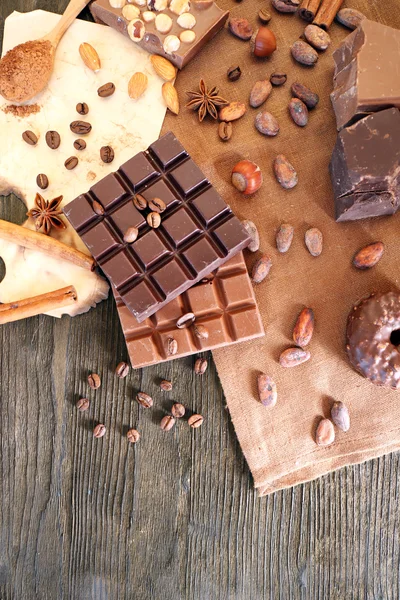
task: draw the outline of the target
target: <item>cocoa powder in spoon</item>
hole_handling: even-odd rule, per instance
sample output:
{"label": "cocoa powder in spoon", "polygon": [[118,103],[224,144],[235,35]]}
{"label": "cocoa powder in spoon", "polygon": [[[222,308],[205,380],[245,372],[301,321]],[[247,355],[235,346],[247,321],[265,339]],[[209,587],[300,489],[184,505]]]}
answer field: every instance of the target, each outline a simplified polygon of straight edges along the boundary
{"label": "cocoa powder in spoon", "polygon": [[6,99],[15,102],[23,102],[40,92],[46,85],[50,77],[53,68],[54,52],[51,42],[47,40],[31,41],[18,45],[6,53],[0,62],[0,94]]}

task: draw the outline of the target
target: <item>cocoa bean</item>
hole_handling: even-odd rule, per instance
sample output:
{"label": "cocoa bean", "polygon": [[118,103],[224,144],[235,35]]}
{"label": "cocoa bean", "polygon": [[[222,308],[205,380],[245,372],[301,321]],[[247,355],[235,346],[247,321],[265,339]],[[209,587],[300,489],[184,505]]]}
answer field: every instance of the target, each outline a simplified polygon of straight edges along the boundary
{"label": "cocoa bean", "polygon": [[264,406],[268,407],[272,407],[276,405],[277,399],[277,387],[273,379],[264,373],[260,373],[257,377],[257,384],[258,396],[260,401]]}
{"label": "cocoa bean", "polygon": [[312,45],[316,49],[323,51],[327,49],[331,43],[331,39],[328,33],[321,28],[316,25],[310,24],[306,26],[304,31],[304,35],[308,43]]}
{"label": "cocoa bean", "polygon": [[289,348],[281,353],[279,360],[280,365],[285,368],[291,368],[299,365],[309,360],[311,356],[310,352],[307,351],[300,348]]}
{"label": "cocoa bean", "polygon": [[233,128],[232,127],[232,123],[228,123],[223,121],[219,124],[218,128],[218,132],[219,136],[222,141],[229,141],[229,140],[232,136],[232,132]]}
{"label": "cocoa bean", "polygon": [[250,220],[243,220],[242,224],[247,233],[251,237],[251,241],[247,249],[252,252],[255,252],[259,250],[260,244],[259,234],[256,225]]}
{"label": "cocoa bean", "polygon": [[274,172],[277,179],[281,186],[286,189],[291,189],[297,185],[298,181],[297,173],[294,168],[284,155],[280,154],[282,155],[278,155],[274,161]]}
{"label": "cocoa bean", "polygon": [[316,228],[311,228],[305,232],[305,243],[307,248],[312,256],[317,257],[322,253],[323,245],[323,238],[322,234],[320,230]]}
{"label": "cocoa bean", "polygon": [[366,18],[364,14],[357,10],[352,8],[344,8],[338,11],[336,16],[336,20],[341,24],[351,30],[355,30],[360,24],[362,20]]}
{"label": "cocoa bean", "polygon": [[262,282],[268,275],[270,271],[272,264],[271,258],[267,255],[265,253],[254,265],[252,269],[251,278],[253,282],[257,284]]}
{"label": "cocoa bean", "polygon": [[298,126],[303,127],[307,125],[308,121],[308,111],[307,107],[300,99],[296,98],[292,98],[289,104],[289,111],[291,116],[293,120]]}
{"label": "cocoa bean", "polygon": [[295,13],[297,10],[300,4],[300,0],[272,0],[272,4],[277,11],[283,13]]}
{"label": "cocoa bean", "polygon": [[272,86],[269,80],[262,80],[256,82],[253,87],[250,93],[250,106],[256,108],[262,105],[266,101],[270,94],[272,90]]}
{"label": "cocoa bean", "polygon": [[288,224],[282,224],[279,228],[276,234],[276,242],[277,248],[280,253],[286,253],[289,249],[292,243],[293,238],[294,234],[294,229],[292,225]]}
{"label": "cocoa bean", "polygon": [[250,40],[253,33],[253,29],[248,20],[244,18],[231,18],[229,22],[228,27],[231,33],[240,39],[245,40]]}
{"label": "cocoa bean", "polygon": [[261,111],[256,115],[255,122],[255,127],[261,134],[266,135],[271,137],[276,136],[279,132],[280,128],[277,120],[270,112],[266,111]]}
{"label": "cocoa bean", "polygon": [[298,62],[304,65],[311,66],[315,64],[318,60],[318,54],[312,46],[306,42],[302,40],[298,40],[292,45],[291,49],[291,53],[294,59]]}
{"label": "cocoa bean", "polygon": [[375,242],[364,247],[356,253],[353,259],[353,264],[357,269],[365,270],[373,267],[379,262],[383,255],[385,248],[383,242]]}
{"label": "cocoa bean", "polygon": [[319,97],[316,93],[312,92],[309,88],[297,82],[292,84],[291,91],[293,96],[300,99],[306,105],[308,109],[312,109],[317,105],[319,101]]}
{"label": "cocoa bean", "polygon": [[350,428],[350,417],[349,412],[347,407],[344,403],[340,401],[335,401],[331,409],[331,415],[333,422],[338,428],[344,432],[347,432]]}
{"label": "cocoa bean", "polygon": [[328,419],[322,419],[319,424],[316,431],[316,436],[315,440],[317,445],[321,446],[326,447],[330,445],[334,442],[335,438],[335,433],[334,428],[332,422]]}
{"label": "cocoa bean", "polygon": [[223,107],[219,112],[219,120],[229,122],[236,120],[240,118],[244,115],[246,111],[246,107],[243,103],[239,102],[233,102]]}
{"label": "cocoa bean", "polygon": [[313,334],[314,328],[314,314],[312,308],[304,308],[300,313],[297,319],[293,332],[293,339],[296,345],[303,348],[309,344],[311,340]]}
{"label": "cocoa bean", "polygon": [[283,85],[287,80],[287,75],[282,73],[272,73],[270,77],[270,81],[273,86],[277,87]]}

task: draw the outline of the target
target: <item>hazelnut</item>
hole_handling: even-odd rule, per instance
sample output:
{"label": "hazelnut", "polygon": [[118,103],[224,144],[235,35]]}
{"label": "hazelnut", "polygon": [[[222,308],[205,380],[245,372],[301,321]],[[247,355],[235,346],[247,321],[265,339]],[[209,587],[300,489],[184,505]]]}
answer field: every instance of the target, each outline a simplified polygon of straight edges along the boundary
{"label": "hazelnut", "polygon": [[166,0],[147,0],[147,5],[149,10],[152,11],[156,11],[158,12],[166,9],[168,5],[168,1]]}
{"label": "hazelnut", "polygon": [[171,2],[169,6],[169,9],[174,13],[178,15],[180,15],[186,12],[189,12],[190,8],[190,4],[189,0],[171,0]]}
{"label": "hazelnut", "polygon": [[123,8],[126,3],[126,0],[109,0],[109,3],[111,7],[116,9],[121,8]]}
{"label": "hazelnut", "polygon": [[140,15],[140,11],[138,7],[131,5],[125,5],[122,10],[122,14],[124,18],[128,21],[131,21],[138,18]]}
{"label": "hazelnut", "polygon": [[236,164],[232,171],[232,183],[234,187],[245,195],[249,195],[254,193],[261,187],[263,180],[260,168],[254,163],[248,160],[243,160]]}
{"label": "hazelnut", "polygon": [[145,26],[143,22],[139,19],[135,19],[129,22],[127,30],[128,30],[128,34],[132,41],[136,42],[140,42],[143,38],[145,33]]}
{"label": "hazelnut", "polygon": [[140,7],[145,7],[147,3],[147,0],[133,0],[133,3]]}
{"label": "hazelnut", "polygon": [[167,15],[162,13],[157,15],[155,21],[155,26],[158,32],[164,34],[168,33],[171,29],[173,24],[171,17]]}
{"label": "hazelnut", "polygon": [[193,43],[196,37],[196,33],[190,30],[186,30],[182,32],[179,37],[180,41],[184,43]]}
{"label": "hazelnut", "polygon": [[178,50],[180,46],[180,41],[178,37],[174,35],[168,35],[165,39],[163,45],[164,51],[168,54],[170,54]]}
{"label": "hazelnut", "polygon": [[142,14],[142,19],[147,23],[151,22],[155,20],[156,16],[154,13],[155,12],[148,11],[144,11]]}
{"label": "hazelnut", "polygon": [[265,27],[260,27],[253,35],[250,41],[250,46],[253,54],[258,57],[267,57],[273,54],[277,47],[276,43],[276,39],[274,34],[269,28]]}
{"label": "hazelnut", "polygon": [[184,13],[178,17],[177,20],[177,24],[184,29],[191,29],[195,26],[196,22],[196,19],[193,14],[189,13]]}

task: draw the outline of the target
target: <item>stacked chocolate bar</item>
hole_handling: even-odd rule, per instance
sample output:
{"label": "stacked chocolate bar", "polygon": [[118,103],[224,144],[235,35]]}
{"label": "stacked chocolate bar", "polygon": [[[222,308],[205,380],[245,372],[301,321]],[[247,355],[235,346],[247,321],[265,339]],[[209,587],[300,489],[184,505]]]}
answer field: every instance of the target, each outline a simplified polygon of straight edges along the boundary
{"label": "stacked chocolate bar", "polygon": [[133,367],[139,367],[261,336],[265,334],[241,251],[250,243],[250,238],[234,214],[173,134],[167,133],[144,152],[137,154],[113,173],[108,175],[66,206],[64,213],[90,251],[111,283]]}
{"label": "stacked chocolate bar", "polygon": [[400,40],[400,31],[372,21],[364,19],[356,30],[346,38],[333,55],[335,61],[334,88],[331,97],[339,133],[330,164],[332,183],[334,188],[336,220],[343,221],[394,214],[400,206],[400,151],[398,142],[400,131],[400,60],[399,56]]}

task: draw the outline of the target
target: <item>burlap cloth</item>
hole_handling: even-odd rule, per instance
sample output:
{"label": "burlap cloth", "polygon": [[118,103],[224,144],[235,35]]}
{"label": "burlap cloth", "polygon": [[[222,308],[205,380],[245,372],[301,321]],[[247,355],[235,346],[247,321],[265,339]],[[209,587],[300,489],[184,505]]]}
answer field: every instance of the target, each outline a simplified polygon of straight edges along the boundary
{"label": "burlap cloth", "polygon": [[[216,124],[210,119],[198,124],[196,114],[182,106],[180,117],[167,116],[163,129],[175,132],[240,218],[252,219],[258,226],[261,236],[261,249],[272,256],[273,265],[269,278],[255,288],[266,331],[265,338],[215,351],[214,356],[236,432],[260,494],[265,494],[315,478],[340,467],[370,459],[400,448],[400,392],[375,387],[352,370],[345,355],[345,326],[348,313],[357,300],[375,290],[387,290],[398,287],[400,274],[399,214],[392,217],[336,225],[333,216],[333,197],[328,170],[328,165],[336,134],[333,112],[329,100],[333,70],[332,51],[349,32],[336,23],[331,27],[332,47],[321,55],[315,68],[302,67],[291,59],[289,48],[302,32],[305,24],[297,16],[277,14],[271,7],[273,15],[270,25],[277,37],[278,49],[271,59],[258,61],[250,56],[249,44],[236,39],[226,30],[220,33],[178,77],[177,85],[182,105],[185,100],[185,91],[195,89],[201,76],[209,86],[217,85],[226,99],[248,102],[249,92],[255,81],[269,76],[274,70],[288,73],[288,84],[274,90],[264,106],[278,118],[281,130],[276,138],[265,138],[254,129],[254,118],[258,111],[249,107],[245,116],[234,124],[233,138],[226,144],[218,139]],[[280,352],[291,344],[291,332],[298,313],[305,304],[315,310],[316,328],[310,347],[312,358],[307,364],[285,370],[277,363]],[[314,439],[316,425],[322,416],[329,416],[332,399],[345,401],[351,413],[351,429],[347,434],[338,432],[334,445],[326,449],[316,446]],[[310,114],[310,122],[305,129],[297,128],[288,115],[290,84],[296,80],[308,85],[320,95],[320,104]],[[251,198],[242,197],[230,184],[231,168],[242,158],[252,159],[261,167],[264,177],[263,187]],[[396,0],[355,0],[346,4],[362,11],[372,19],[400,29],[400,3]],[[365,244],[379,240],[386,244],[386,253],[378,266],[368,272],[357,271],[350,265],[354,252]],[[272,159],[279,153],[285,154],[297,169],[300,181],[293,191],[285,191],[275,181],[272,170]],[[278,403],[272,410],[257,403],[255,383],[259,371],[272,375],[278,385]],[[246,0],[241,4],[219,0],[221,7],[231,9],[231,16],[244,16],[257,26],[257,11],[268,3]],[[283,221],[295,226],[295,239],[287,255],[279,255],[275,247],[275,231]],[[304,245],[304,233],[310,225],[320,228],[324,236],[324,250],[319,258],[310,257]],[[242,76],[237,83],[227,81],[227,67],[241,66]],[[246,253],[247,262],[250,266],[259,254]]]}

